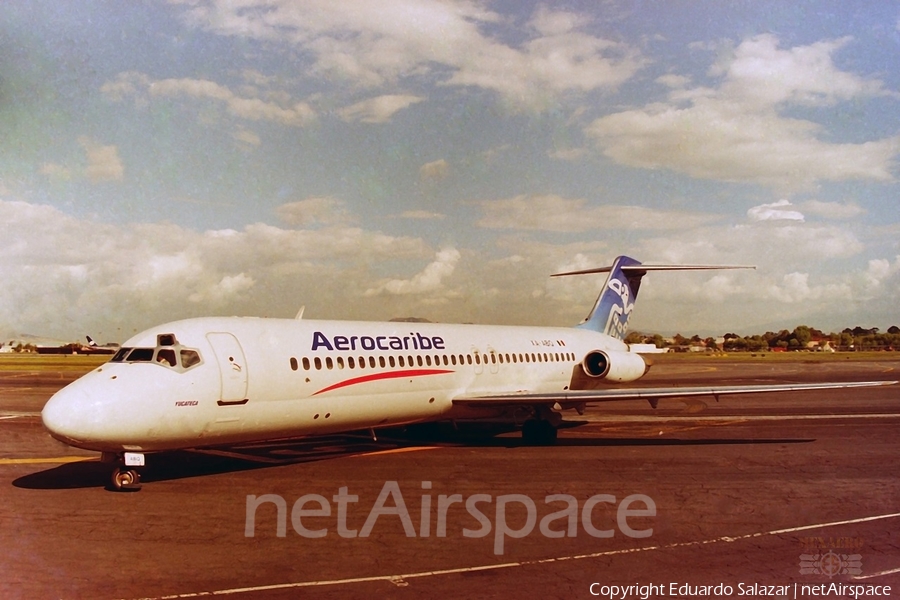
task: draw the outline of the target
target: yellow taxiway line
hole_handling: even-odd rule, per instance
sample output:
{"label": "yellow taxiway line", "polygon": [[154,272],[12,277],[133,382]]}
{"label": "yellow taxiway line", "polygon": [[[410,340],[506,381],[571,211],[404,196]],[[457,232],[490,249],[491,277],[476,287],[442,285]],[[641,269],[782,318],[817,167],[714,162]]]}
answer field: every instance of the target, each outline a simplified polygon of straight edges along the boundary
{"label": "yellow taxiway line", "polygon": [[97,457],[83,456],[71,456],[67,457],[58,457],[22,458],[0,458],[0,465],[23,464],[59,463],[70,463],[75,462],[97,460]]}

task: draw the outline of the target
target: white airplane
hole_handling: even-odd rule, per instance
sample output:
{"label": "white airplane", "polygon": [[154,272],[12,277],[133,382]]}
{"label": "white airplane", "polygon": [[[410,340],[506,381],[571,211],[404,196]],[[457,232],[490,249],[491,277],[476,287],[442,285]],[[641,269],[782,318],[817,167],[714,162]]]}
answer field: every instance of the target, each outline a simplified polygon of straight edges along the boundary
{"label": "white airplane", "polygon": [[167,323],[135,335],[106,363],[56,393],[43,408],[42,421],[53,437],[69,445],[102,453],[101,460],[113,463],[111,489],[140,489],[138,467],[144,465],[145,453],[365,430],[423,422],[484,420],[511,422],[520,426],[526,443],[554,443],[563,410],[573,409],[582,414],[587,403],[644,398],[655,408],[660,398],[883,385],[889,382],[624,389],[608,385],[638,380],[650,367],[622,341],[642,277],[649,271],[697,269],[748,268],[724,265],[649,265],[621,255],[610,267],[561,274],[610,273],[594,307],[584,323],[572,328],[301,320],[258,318],[196,318]]}

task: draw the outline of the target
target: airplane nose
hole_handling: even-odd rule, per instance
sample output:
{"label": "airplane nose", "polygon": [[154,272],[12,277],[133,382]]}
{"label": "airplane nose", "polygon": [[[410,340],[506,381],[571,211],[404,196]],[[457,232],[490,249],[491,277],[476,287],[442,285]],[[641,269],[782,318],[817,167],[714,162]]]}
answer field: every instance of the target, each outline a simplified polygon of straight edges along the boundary
{"label": "airplane nose", "polygon": [[85,430],[85,425],[80,417],[88,401],[81,390],[64,388],[52,396],[45,405],[41,413],[42,422],[52,436],[67,443],[82,441],[88,436],[89,432]]}

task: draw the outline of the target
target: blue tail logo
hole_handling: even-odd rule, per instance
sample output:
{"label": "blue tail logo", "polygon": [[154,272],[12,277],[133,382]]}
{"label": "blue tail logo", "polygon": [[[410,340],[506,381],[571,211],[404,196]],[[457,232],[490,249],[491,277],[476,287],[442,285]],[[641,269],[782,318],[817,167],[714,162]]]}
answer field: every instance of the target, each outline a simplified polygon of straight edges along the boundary
{"label": "blue tail logo", "polygon": [[590,315],[580,327],[590,329],[604,333],[618,339],[624,339],[627,331],[628,321],[633,311],[635,302],[642,277],[645,273],[639,270],[629,269],[628,275],[623,271],[622,266],[634,267],[641,265],[639,261],[626,256],[621,256],[616,258],[609,270],[609,275],[593,309]]}

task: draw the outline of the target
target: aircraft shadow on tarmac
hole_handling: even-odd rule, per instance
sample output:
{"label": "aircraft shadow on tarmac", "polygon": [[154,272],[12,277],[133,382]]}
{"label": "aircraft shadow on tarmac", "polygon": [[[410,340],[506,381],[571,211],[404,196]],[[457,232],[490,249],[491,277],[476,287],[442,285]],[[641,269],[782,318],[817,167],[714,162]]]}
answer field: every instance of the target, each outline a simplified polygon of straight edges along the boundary
{"label": "aircraft shadow on tarmac", "polygon": [[[223,448],[169,451],[149,455],[141,473],[142,482],[147,483],[253,470],[346,457],[435,446],[515,449],[529,447],[518,435],[511,437],[493,437],[499,434],[514,431],[512,427],[482,427],[451,430],[447,428],[419,426],[402,430],[379,430],[377,442],[367,434],[328,436],[252,444]],[[12,483],[15,487],[31,489],[70,489],[104,487],[108,485],[111,466],[91,459],[68,463],[17,478]],[[685,446],[704,445],[740,445],[809,443],[816,440],[809,438],[698,438],[693,439],[673,437],[584,437],[580,438],[559,438],[555,447]],[[568,421],[562,427],[575,427],[585,423]]]}

